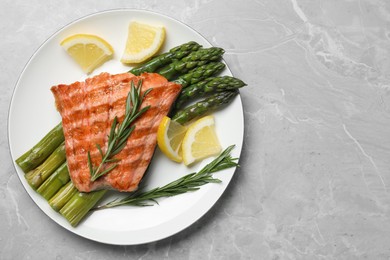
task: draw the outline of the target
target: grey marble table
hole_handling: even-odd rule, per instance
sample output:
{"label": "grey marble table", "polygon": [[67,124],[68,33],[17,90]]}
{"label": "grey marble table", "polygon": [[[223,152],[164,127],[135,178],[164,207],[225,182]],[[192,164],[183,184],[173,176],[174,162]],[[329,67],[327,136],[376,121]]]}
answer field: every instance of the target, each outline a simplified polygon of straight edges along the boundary
{"label": "grey marble table", "polygon": [[[390,195],[390,2],[386,0],[359,1],[245,0],[224,1],[220,0],[176,1],[171,0],[103,1],[75,1],[2,0],[0,4],[1,59],[0,134],[0,259],[390,259]],[[30,57],[43,41],[63,26],[80,17],[96,12],[116,8],[134,8],[155,11],[176,18],[200,32],[214,45],[223,47],[226,51],[225,59],[234,75],[247,82],[248,86],[241,91],[245,114],[245,140],[239,168],[224,195],[206,215],[186,230],[164,240],[139,246],[109,246],[84,239],[65,230],[49,219],[31,200],[22,186],[13,167],[9,151],[7,132],[8,109],[14,87],[20,73]]]}

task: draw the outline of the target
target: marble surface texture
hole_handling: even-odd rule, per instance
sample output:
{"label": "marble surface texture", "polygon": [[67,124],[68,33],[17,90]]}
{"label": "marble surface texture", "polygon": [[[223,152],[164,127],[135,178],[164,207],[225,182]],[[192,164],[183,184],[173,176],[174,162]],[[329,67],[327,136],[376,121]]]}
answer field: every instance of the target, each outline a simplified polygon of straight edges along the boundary
{"label": "marble surface texture", "polygon": [[[169,0],[103,1],[95,0],[75,1],[2,0],[0,4],[1,60],[0,130],[0,259],[390,259],[390,2],[386,0],[212,0],[180,1]],[[179,234],[157,242],[136,246],[114,246],[101,244],[81,238],[67,231],[48,219],[29,197],[20,182],[13,167],[8,145],[7,129],[8,109],[15,84],[23,68],[34,51],[50,36],[65,25],[78,18],[95,12],[117,8],[133,8],[151,10],[176,18],[200,32],[214,45],[222,47],[226,50],[225,59],[234,75],[247,82],[248,86],[241,91],[245,114],[245,140],[240,162],[241,166],[224,195],[206,216]]]}

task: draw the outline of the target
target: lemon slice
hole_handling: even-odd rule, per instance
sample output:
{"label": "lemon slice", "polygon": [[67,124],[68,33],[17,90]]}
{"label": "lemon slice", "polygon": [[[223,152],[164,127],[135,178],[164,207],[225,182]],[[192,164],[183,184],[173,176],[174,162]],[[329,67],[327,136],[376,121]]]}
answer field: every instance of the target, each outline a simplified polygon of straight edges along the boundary
{"label": "lemon slice", "polygon": [[157,142],[160,149],[168,158],[176,162],[182,162],[181,149],[181,144],[187,129],[183,126],[175,121],[171,121],[170,117],[165,116],[162,120],[159,126],[157,134]]}
{"label": "lemon slice", "polygon": [[146,60],[151,57],[158,52],[164,41],[165,37],[165,28],[161,26],[154,26],[137,22],[131,22],[129,26],[128,32],[128,36],[125,49],[121,61],[123,63],[140,63]]}
{"label": "lemon slice", "polygon": [[112,58],[114,51],[110,44],[103,39],[95,35],[85,34],[78,34],[67,37],[60,44],[76,62],[80,65],[84,72],[89,74],[95,69],[100,66],[105,62]]}
{"label": "lemon slice", "polygon": [[183,160],[185,165],[189,165],[195,162],[217,154],[221,153],[221,147],[217,136],[215,130],[215,122],[213,116],[206,116],[195,121],[188,129],[183,140],[182,147],[182,152]]}

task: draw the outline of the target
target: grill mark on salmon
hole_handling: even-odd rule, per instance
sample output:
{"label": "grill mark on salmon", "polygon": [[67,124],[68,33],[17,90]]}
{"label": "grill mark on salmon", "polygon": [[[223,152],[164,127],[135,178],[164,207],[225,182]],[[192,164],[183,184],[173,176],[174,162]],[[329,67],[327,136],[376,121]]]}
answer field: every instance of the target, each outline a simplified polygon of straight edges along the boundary
{"label": "grill mark on salmon", "polygon": [[[103,73],[82,82],[78,82],[68,85],[61,84],[51,88],[56,101],[56,106],[62,117],[64,131],[67,160],[69,170],[72,181],[78,190],[84,192],[105,188],[115,189],[121,191],[134,191],[138,186],[151,160],[156,146],[157,130],[163,116],[167,115],[174,101],[180,92],[181,85],[169,82],[163,77],[154,73],[145,73],[140,76],[135,76],[129,73],[112,75],[108,73]],[[95,144],[99,144],[104,152],[106,151],[107,141],[113,119],[117,116],[120,123],[123,119],[125,112],[125,104],[132,80],[137,86],[138,80],[142,80],[141,94],[150,88],[154,89],[145,97],[141,107],[152,106],[134,122],[136,126],[122,151],[114,157],[120,159],[116,168],[94,182],[90,182],[90,174],[88,166],[87,153],[90,151],[92,161],[95,166],[101,162],[101,157]]]}

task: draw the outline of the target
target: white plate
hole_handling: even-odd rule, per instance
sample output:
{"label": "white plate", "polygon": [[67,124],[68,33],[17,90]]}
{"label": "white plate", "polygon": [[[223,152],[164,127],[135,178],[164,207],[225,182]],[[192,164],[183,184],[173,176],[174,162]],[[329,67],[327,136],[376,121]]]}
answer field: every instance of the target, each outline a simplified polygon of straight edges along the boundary
{"label": "white plate", "polygon": [[[54,99],[50,90],[50,86],[62,83],[71,83],[78,80],[83,80],[87,77],[59,45],[60,41],[71,34],[80,33],[96,34],[107,40],[113,47],[116,52],[114,59],[105,64],[93,73],[95,75],[101,72],[120,73],[131,69],[121,64],[119,60],[125,45],[128,25],[131,20],[135,20],[164,25],[167,32],[166,42],[162,51],[166,51],[173,47],[192,40],[207,47],[212,45],[198,33],[184,24],[166,16],[148,11],[123,9],[102,12],[82,18],[68,25],[49,38],[36,52],[28,62],[16,85],[10,106],[9,117],[9,142],[12,158],[16,159],[35,144],[53,127],[62,119],[54,107]],[[160,200],[158,205],[150,207],[132,207],[128,206],[98,211],[92,214],[76,228],[71,227],[64,218],[50,208],[47,202],[29,187],[20,168],[15,164],[16,171],[24,187],[33,200],[44,212],[47,216],[66,229],[88,239],[110,244],[129,245],[146,243],[162,239],[172,235],[186,228],[203,216],[216,202],[221,196],[228,185],[234,173],[235,168],[225,170],[214,175],[222,180],[222,184],[209,184],[204,186],[198,191]],[[241,100],[238,95],[229,106],[215,114],[217,133],[224,148],[233,144],[237,145],[231,154],[235,157],[239,157],[243,140],[243,113]],[[146,182],[149,187],[161,186],[188,173],[201,169],[209,160],[205,161],[190,168],[172,162],[165,158],[157,149],[147,176]],[[231,75],[231,71],[227,68],[223,74]]]}

